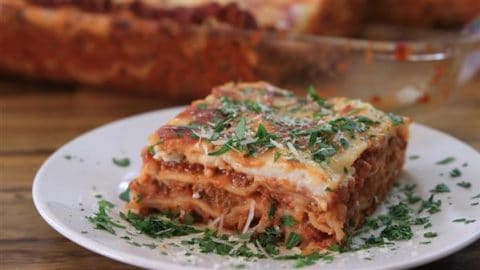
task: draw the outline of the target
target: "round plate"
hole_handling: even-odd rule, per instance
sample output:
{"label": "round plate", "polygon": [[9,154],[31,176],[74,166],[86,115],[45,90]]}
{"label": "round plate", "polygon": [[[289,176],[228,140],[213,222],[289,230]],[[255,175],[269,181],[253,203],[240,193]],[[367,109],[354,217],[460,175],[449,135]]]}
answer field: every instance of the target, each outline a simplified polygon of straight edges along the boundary
{"label": "round plate", "polygon": [[[33,187],[33,197],[36,208],[43,218],[57,231],[72,241],[94,252],[125,263],[152,269],[185,269],[194,266],[207,269],[214,267],[225,268],[238,266],[240,260],[207,254],[185,255],[186,249],[181,246],[164,245],[159,241],[140,235],[129,241],[119,238],[126,233],[120,230],[116,235],[100,230],[95,230],[92,225],[85,217],[97,212],[97,200],[101,196],[117,205],[111,215],[116,219],[123,204],[118,195],[139,172],[141,167],[140,151],[148,143],[146,137],[183,109],[173,108],[144,114],[117,121],[93,130],[64,145],[45,162],[36,175]],[[432,227],[427,229],[414,229],[415,237],[411,240],[398,242],[395,250],[384,248],[373,248],[366,251],[338,254],[331,263],[319,262],[312,267],[322,269],[388,269],[409,268],[430,262],[453,253],[473,242],[480,237],[480,199],[474,197],[480,193],[480,182],[476,181],[480,173],[480,156],[478,152],[455,138],[419,124],[412,124],[411,135],[407,156],[418,155],[416,159],[408,159],[399,181],[417,184],[417,191],[423,197],[428,197],[430,190],[440,183],[446,183],[452,192],[439,194],[435,198],[442,198],[442,211],[431,217]],[[288,262],[264,259],[253,262],[242,263],[248,268],[265,270],[292,266]],[[111,158],[130,158],[130,166],[122,167],[114,164]],[[456,161],[440,166],[436,162],[449,156],[455,157]],[[448,173],[455,168],[460,168],[462,175],[456,178],[451,178]],[[438,237],[426,239],[422,235],[427,231],[434,231],[438,233]],[[478,221],[467,224],[452,221],[459,218],[465,218]],[[473,186],[466,188],[455,185],[462,181],[471,181]],[[153,242],[159,247],[152,249],[147,246]],[[419,243],[427,240],[432,241],[427,246]],[[138,242],[141,246],[131,245]]]}

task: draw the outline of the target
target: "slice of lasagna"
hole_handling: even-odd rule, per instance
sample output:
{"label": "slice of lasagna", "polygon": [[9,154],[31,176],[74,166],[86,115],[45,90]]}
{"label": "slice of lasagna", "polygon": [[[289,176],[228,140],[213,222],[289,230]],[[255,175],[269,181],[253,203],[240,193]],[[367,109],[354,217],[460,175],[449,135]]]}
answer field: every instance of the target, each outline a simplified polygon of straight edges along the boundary
{"label": "slice of lasagna", "polygon": [[310,88],[307,97],[298,97],[289,92],[263,82],[237,84],[231,83],[215,88],[205,99],[195,101],[181,113],[151,135],[149,145],[142,153],[144,165],[139,177],[130,184],[131,200],[127,206],[135,212],[144,215],[157,211],[172,211],[178,213],[181,220],[187,217],[198,225],[207,225],[221,231],[235,233],[264,232],[271,227],[280,232],[284,241],[297,245],[305,252],[323,249],[334,243],[342,243],[348,229],[353,229],[363,222],[365,216],[371,214],[386,194],[403,166],[408,136],[409,119],[379,111],[369,104],[345,98],[322,99]]}

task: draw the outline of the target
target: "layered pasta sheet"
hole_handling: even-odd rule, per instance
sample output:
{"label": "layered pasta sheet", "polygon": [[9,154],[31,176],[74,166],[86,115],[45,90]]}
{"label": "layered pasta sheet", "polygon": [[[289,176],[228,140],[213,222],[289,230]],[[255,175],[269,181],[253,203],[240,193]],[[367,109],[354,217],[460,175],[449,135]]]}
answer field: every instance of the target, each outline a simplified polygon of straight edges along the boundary
{"label": "layered pasta sheet", "polygon": [[326,248],[334,243],[341,243],[349,229],[353,229],[363,222],[364,217],[372,212],[388,191],[403,166],[408,136],[408,119],[392,114],[386,114],[363,102],[344,98],[324,99],[318,96],[313,88],[309,89],[307,97],[298,97],[287,91],[263,82],[237,84],[231,83],[215,88],[209,96],[202,100],[195,101],[181,113],[150,136],[148,145],[142,154],[144,165],[139,177],[130,184],[132,198],[128,205],[131,210],[144,215],[157,211],[172,211],[179,214],[181,219],[189,218],[196,224],[231,233],[264,232],[270,228],[280,232],[285,240],[292,232],[299,237],[298,245],[305,252]]}

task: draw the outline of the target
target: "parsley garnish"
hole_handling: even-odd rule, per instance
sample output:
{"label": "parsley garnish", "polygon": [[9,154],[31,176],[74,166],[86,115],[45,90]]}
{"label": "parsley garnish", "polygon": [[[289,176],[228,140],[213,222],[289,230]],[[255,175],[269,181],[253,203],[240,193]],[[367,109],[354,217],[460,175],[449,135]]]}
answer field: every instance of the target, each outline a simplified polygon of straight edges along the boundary
{"label": "parsley garnish", "polygon": [[417,160],[421,157],[418,155],[412,155],[408,157],[410,161],[411,160]]}
{"label": "parsley garnish", "polygon": [[276,202],[274,201],[272,201],[268,212],[268,216],[270,220],[274,218],[275,216],[276,211],[277,209]]}
{"label": "parsley garnish", "polygon": [[464,218],[458,218],[460,219],[456,219],[451,222],[464,222],[467,220]]}
{"label": "parsley garnish", "polygon": [[406,191],[405,193],[407,200],[408,203],[410,204],[414,204],[420,201],[421,201],[421,197],[417,195],[416,196],[413,192],[409,191]]}
{"label": "parsley garnish", "polygon": [[448,157],[444,159],[436,162],[435,164],[439,165],[443,165],[448,164],[455,161],[457,159],[454,157]]}
{"label": "parsley garnish", "polygon": [[112,162],[116,165],[122,167],[128,167],[130,164],[130,160],[127,158],[112,158]]}
{"label": "parsley garnish", "polygon": [[126,190],[121,193],[120,192],[119,198],[124,201],[129,202],[130,200],[130,190],[128,187]]}
{"label": "parsley garnish", "polygon": [[408,208],[405,204],[401,203],[398,204],[393,206],[389,208],[389,216],[396,220],[406,220],[410,217]]}
{"label": "parsley garnish", "polygon": [[68,154],[63,157],[67,160],[71,160],[72,158],[72,156]]}
{"label": "parsley garnish", "polygon": [[441,184],[437,184],[433,190],[430,190],[430,192],[435,193],[445,193],[450,192],[450,190],[448,186],[446,184],[442,183]]}
{"label": "parsley garnish", "polygon": [[456,185],[464,188],[468,189],[473,185],[469,182],[462,181],[462,182],[457,183]]}
{"label": "parsley garnish", "polygon": [[285,215],[280,218],[282,219],[280,219],[283,226],[288,227],[295,225],[296,223],[295,219],[290,215]]}
{"label": "parsley garnish", "polygon": [[324,99],[319,97],[317,93],[316,92],[315,88],[313,86],[309,86],[307,90],[308,94],[309,97],[316,103],[321,107],[325,108],[329,108],[332,106]]}
{"label": "parsley garnish", "polygon": [[286,243],[285,245],[287,249],[290,249],[294,247],[299,245],[301,242],[301,238],[298,234],[294,232],[290,232],[287,238]]}
{"label": "parsley garnish", "polygon": [[153,145],[152,145],[148,147],[148,153],[152,156],[154,156],[156,153],[155,149]]}
{"label": "parsley garnish", "polygon": [[387,114],[387,115],[390,119],[393,125],[395,126],[399,125],[403,123],[403,117],[400,116],[390,112],[388,113]]}
{"label": "parsley garnish", "polygon": [[281,155],[279,152],[275,152],[274,155],[274,162],[276,162],[279,158]]}
{"label": "parsley garnish", "polygon": [[155,249],[157,246],[157,245],[153,243],[149,244],[147,244],[143,243],[142,245],[147,247],[151,249]]}
{"label": "parsley garnish", "polygon": [[267,130],[266,129],[262,123],[261,122],[258,126],[257,131],[255,137],[259,139],[261,139],[265,138],[268,134]]}
{"label": "parsley garnish", "polygon": [[340,138],[340,143],[344,149],[348,149],[349,145],[349,142],[344,138]]}
{"label": "parsley garnish", "polygon": [[428,223],[429,222],[429,218],[427,217],[420,217],[422,218],[417,218],[413,221],[413,225],[424,225]]}
{"label": "parsley garnish", "polygon": [[209,139],[210,141],[214,141],[218,139],[220,136],[221,131],[223,130],[227,122],[228,122],[233,119],[230,117],[229,117],[225,119],[221,121],[220,121],[214,126],[213,131],[214,131],[210,138]]}
{"label": "parsley garnish", "polygon": [[218,149],[216,151],[210,152],[207,154],[210,156],[216,156],[221,155],[229,151],[232,147],[233,140],[231,139],[230,138],[227,142]]}
{"label": "parsley garnish", "polygon": [[247,100],[243,103],[245,103],[245,105],[248,109],[257,113],[261,113],[262,111],[262,107],[256,102],[251,100]]}
{"label": "parsley garnish", "polygon": [[453,170],[449,172],[450,177],[454,178],[458,177],[462,175],[461,171],[457,168],[454,168]]}
{"label": "parsley garnish", "polygon": [[437,237],[437,233],[433,232],[426,232],[425,234],[424,232],[424,237],[427,238],[432,238]]}
{"label": "parsley garnish", "polygon": [[473,223],[477,220],[474,219],[468,220],[465,218],[458,218],[460,219],[456,219],[451,222],[456,222],[460,223],[461,222],[465,224]]}
{"label": "parsley garnish", "polygon": [[194,217],[189,213],[187,213],[184,218],[184,223],[187,225],[192,225],[194,222]]}
{"label": "parsley garnish", "polygon": [[428,200],[424,200],[422,201],[422,205],[418,212],[419,213],[420,213],[425,209],[427,209],[427,212],[431,214],[433,214],[441,211],[441,200],[434,201],[434,194],[432,194],[429,198]]}
{"label": "parsley garnish", "polygon": [[413,233],[410,226],[406,225],[398,224],[400,225],[389,225],[381,232],[380,236],[386,238],[391,241],[394,240],[408,240],[412,238],[413,237]]}
{"label": "parsley garnish", "polygon": [[167,217],[163,216],[157,216],[151,215],[146,217],[142,217],[133,213],[129,211],[127,214],[120,212],[120,217],[127,221],[131,224],[138,230],[147,235],[154,238],[164,238],[168,237],[177,236],[187,235],[193,233],[200,232],[200,231],[191,226],[179,224],[171,220]]}
{"label": "parsley garnish", "polygon": [[104,230],[107,231],[112,234],[116,234],[114,228],[115,227],[120,228],[124,228],[126,227],[122,225],[113,221],[108,214],[109,210],[115,206],[110,202],[105,200],[101,200],[99,201],[98,202],[98,212],[96,212],[93,216],[87,217],[88,220],[93,224],[94,224],[96,229]]}
{"label": "parsley garnish", "polygon": [[236,136],[238,140],[243,140],[245,138],[246,128],[246,119],[242,117],[238,122],[237,125],[235,132]]}
{"label": "parsley garnish", "polygon": [[314,265],[317,261],[322,260],[328,263],[332,261],[333,260],[333,256],[328,253],[325,253],[321,254],[317,252],[315,252],[308,255],[297,255],[296,260],[294,267],[296,268],[300,268],[311,265]]}
{"label": "parsley garnish", "polygon": [[198,104],[197,104],[196,108],[200,110],[204,110],[207,109],[208,105],[209,104],[204,103],[200,103]]}

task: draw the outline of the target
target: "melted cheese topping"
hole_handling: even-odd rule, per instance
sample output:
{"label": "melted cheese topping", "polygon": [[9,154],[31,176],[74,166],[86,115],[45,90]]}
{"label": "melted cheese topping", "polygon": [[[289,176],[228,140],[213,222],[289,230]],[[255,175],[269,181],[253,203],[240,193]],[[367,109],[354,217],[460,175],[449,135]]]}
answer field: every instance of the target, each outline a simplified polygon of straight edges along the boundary
{"label": "melted cheese topping", "polygon": [[[173,162],[185,161],[223,169],[230,169],[253,176],[258,181],[273,179],[286,181],[300,188],[305,188],[317,195],[324,195],[327,189],[334,190],[351,179],[351,167],[364,151],[377,140],[387,139],[397,133],[398,129],[406,129],[408,120],[398,116],[386,114],[361,101],[344,98],[335,98],[325,101],[314,94],[307,98],[299,98],[289,92],[275,87],[265,82],[246,84],[228,84],[215,89],[206,99],[194,102],[189,108],[167,124],[169,128],[186,127],[192,132],[188,135],[183,134],[173,138],[155,134],[150,139],[151,145],[155,145],[155,159]],[[258,136],[260,125],[264,126],[271,138],[261,144],[257,143],[262,139]],[[312,133],[319,131],[319,136],[311,143]],[[189,144],[182,136],[190,136]],[[225,152],[219,150],[229,145]],[[239,132],[243,138],[238,139]],[[211,154],[219,151],[224,153]]]}

